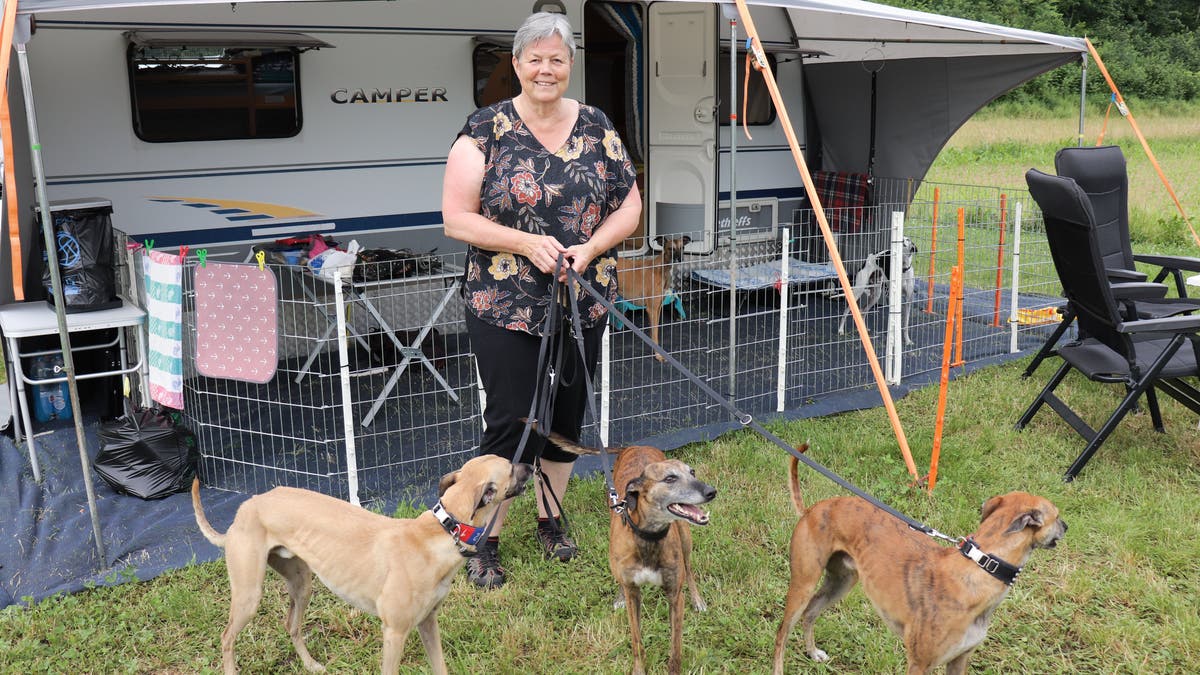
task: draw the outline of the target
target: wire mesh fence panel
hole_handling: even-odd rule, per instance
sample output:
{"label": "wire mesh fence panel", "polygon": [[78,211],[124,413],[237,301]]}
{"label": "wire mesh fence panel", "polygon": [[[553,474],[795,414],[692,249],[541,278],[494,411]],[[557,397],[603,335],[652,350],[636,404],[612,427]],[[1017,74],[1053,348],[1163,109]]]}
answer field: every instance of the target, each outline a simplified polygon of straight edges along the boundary
{"label": "wire mesh fence panel", "polygon": [[[375,505],[422,498],[443,474],[477,453],[482,429],[481,402],[471,349],[463,323],[464,304],[460,294],[462,255],[405,255],[376,257],[344,269],[341,281],[274,254],[266,259],[277,293],[277,364],[272,378],[259,384],[197,373],[195,260],[190,256],[184,271],[185,419],[198,438],[205,481],[218,487],[251,493],[289,484]],[[732,415],[688,377],[692,374],[744,412],[763,417],[782,407],[793,413],[827,397],[875,391],[875,376],[814,213],[797,209],[785,226],[788,235],[723,246],[705,255],[663,256],[663,240],[622,261],[624,321],[610,320],[606,386],[597,385],[597,410],[602,410],[610,446],[731,421]],[[876,359],[891,378],[929,377],[941,368],[953,266],[964,267],[962,315],[950,347],[955,365],[977,363],[1040,346],[1058,321],[1054,310],[1062,301],[1037,211],[1023,191],[878,179],[873,205],[826,211]],[[912,255],[902,256],[900,304],[893,309],[889,284],[893,213],[900,213]],[[658,345],[689,372],[665,364],[626,324],[650,334],[652,304],[658,303]],[[127,288],[138,291],[137,256],[130,257]],[[584,441],[598,443],[597,420],[589,420]],[[1020,226],[1020,256],[1013,256]]]}

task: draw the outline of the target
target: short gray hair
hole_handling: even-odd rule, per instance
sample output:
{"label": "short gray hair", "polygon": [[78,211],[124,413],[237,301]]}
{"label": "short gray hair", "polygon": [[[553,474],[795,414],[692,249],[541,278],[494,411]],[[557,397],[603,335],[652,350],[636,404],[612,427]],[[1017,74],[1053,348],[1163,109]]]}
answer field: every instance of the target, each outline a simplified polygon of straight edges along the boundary
{"label": "short gray hair", "polygon": [[568,50],[570,58],[574,59],[576,48],[571,27],[567,19],[563,14],[547,12],[539,12],[529,16],[517,30],[514,38],[512,52],[514,56],[519,58],[524,49],[528,46],[541,40],[550,38],[556,35],[560,37],[564,45]]}

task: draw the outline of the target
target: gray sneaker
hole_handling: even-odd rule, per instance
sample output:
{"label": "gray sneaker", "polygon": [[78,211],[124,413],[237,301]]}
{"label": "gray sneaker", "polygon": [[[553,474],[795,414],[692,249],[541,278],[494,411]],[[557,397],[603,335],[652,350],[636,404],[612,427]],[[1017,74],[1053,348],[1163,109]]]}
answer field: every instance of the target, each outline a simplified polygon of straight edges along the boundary
{"label": "gray sneaker", "polygon": [[539,521],[535,533],[537,540],[541,546],[546,559],[556,559],[561,562],[566,562],[572,559],[577,554],[577,545],[567,534],[556,518],[545,522]]}
{"label": "gray sneaker", "polygon": [[485,589],[494,589],[499,588],[506,582],[506,572],[500,564],[498,549],[498,542],[485,541],[476,547],[477,554],[467,562],[467,575],[469,580],[478,587]]}

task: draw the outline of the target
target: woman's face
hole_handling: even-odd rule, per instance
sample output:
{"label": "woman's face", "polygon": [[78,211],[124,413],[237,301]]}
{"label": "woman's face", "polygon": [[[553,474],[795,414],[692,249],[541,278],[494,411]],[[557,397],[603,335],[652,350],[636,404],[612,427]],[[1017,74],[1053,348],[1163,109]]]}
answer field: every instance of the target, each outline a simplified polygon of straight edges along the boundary
{"label": "woman's face", "polygon": [[513,56],[513,67],[520,82],[523,94],[535,102],[544,103],[554,102],[562,98],[568,86],[572,61],[569,51],[558,35],[535,42],[525,47],[520,56]]}

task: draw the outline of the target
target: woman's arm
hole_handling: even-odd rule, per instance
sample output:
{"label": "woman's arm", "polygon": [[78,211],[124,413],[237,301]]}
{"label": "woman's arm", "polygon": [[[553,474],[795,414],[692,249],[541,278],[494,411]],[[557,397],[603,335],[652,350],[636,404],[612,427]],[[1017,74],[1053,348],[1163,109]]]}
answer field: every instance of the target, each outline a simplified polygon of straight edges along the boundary
{"label": "woman's arm", "polygon": [[486,250],[519,254],[527,258],[545,274],[555,270],[558,254],[567,250],[553,237],[530,233],[503,226],[480,215],[480,194],[485,172],[485,157],[468,136],[459,137],[452,146],[447,161],[443,184],[442,209],[445,235]]}

